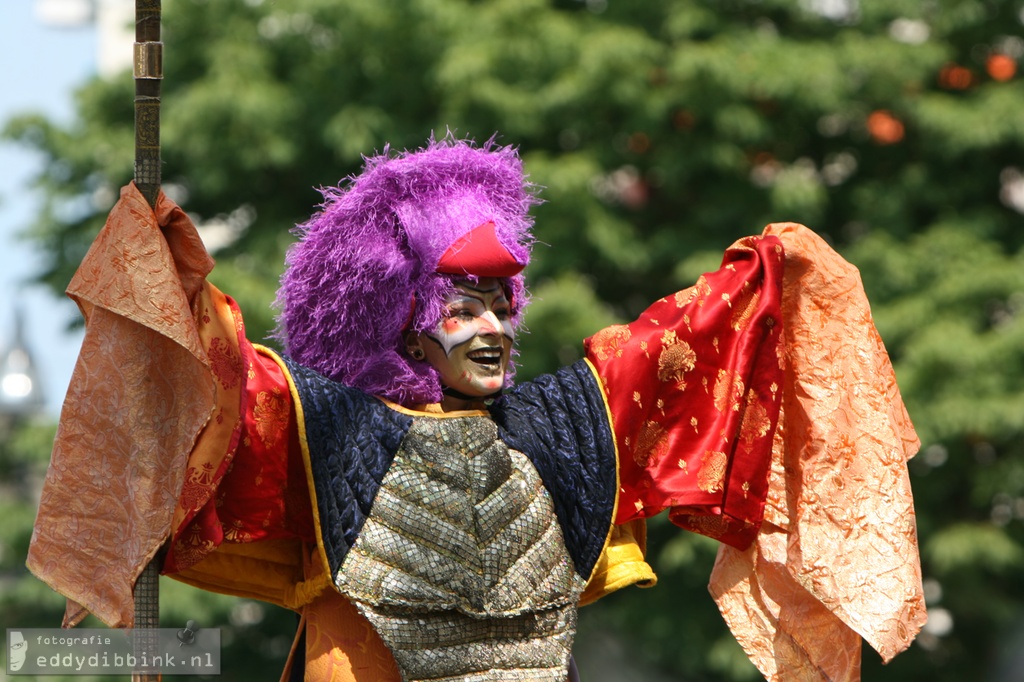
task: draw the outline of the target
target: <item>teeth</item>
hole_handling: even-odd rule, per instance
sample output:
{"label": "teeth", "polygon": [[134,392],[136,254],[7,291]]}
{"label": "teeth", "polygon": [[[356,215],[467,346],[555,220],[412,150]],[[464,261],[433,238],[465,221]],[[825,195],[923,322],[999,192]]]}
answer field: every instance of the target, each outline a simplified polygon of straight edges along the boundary
{"label": "teeth", "polygon": [[494,349],[488,348],[486,349],[477,349],[466,354],[468,358],[475,361],[490,362],[495,362],[500,361],[501,355],[501,349]]}

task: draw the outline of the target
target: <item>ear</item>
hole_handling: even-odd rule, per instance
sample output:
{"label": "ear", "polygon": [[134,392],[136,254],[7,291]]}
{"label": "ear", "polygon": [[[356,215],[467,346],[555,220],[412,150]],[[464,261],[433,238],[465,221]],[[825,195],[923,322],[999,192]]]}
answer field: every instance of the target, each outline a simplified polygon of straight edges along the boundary
{"label": "ear", "polygon": [[407,331],[403,336],[406,352],[410,356],[415,360],[422,361],[426,358],[426,354],[422,344],[420,332]]}

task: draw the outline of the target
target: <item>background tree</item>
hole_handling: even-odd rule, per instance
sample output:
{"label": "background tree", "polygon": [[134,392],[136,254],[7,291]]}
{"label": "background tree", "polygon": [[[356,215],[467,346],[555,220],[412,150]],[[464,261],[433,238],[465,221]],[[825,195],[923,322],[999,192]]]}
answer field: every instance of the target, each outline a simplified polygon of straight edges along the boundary
{"label": "background tree", "polygon": [[[418,148],[432,130],[485,139],[496,131],[521,148],[532,179],[546,187],[537,215],[538,247],[529,273],[534,299],[522,345],[522,377],[577,359],[580,339],[612,321],[629,320],[650,302],[716,266],[724,246],[772,221],[794,220],[814,227],[860,267],[909,408],[925,444],[912,466],[931,624],[911,650],[883,669],[874,654],[865,654],[865,680],[1009,679],[1011,637],[1024,617],[1024,388],[1024,117],[1024,85],[1017,71],[1024,48],[1020,0],[682,0],[640,3],[605,0],[277,0],[171,0],[165,3],[164,176],[168,191],[202,223],[220,261],[212,279],[241,300],[251,338],[260,339],[273,325],[270,308],[290,230],[319,203],[314,189],[359,170],[360,157],[384,146]],[[7,124],[6,133],[40,151],[48,162],[37,183],[47,202],[30,231],[51,261],[41,278],[62,291],[131,171],[131,80],[125,77],[88,82],[79,93],[77,119],[66,128],[30,115]],[[605,629],[616,629],[628,644],[625,660],[657,666],[671,677],[699,680],[757,679],[704,591],[715,544],[654,522],[651,558],[663,581],[654,591],[628,590],[582,612],[580,651],[607,653]],[[580,654],[584,673],[601,680],[601,672]]]}

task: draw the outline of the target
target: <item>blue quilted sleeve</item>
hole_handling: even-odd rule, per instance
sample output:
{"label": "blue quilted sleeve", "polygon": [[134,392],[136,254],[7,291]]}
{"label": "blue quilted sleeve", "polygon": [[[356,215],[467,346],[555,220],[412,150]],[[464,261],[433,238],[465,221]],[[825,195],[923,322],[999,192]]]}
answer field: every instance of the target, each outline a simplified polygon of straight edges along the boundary
{"label": "blue quilted sleeve", "polygon": [[310,466],[314,483],[317,524],[332,574],[336,572],[361,531],[381,483],[412,422],[409,416],[392,410],[379,400],[326,378],[285,358],[286,363],[300,398]]}

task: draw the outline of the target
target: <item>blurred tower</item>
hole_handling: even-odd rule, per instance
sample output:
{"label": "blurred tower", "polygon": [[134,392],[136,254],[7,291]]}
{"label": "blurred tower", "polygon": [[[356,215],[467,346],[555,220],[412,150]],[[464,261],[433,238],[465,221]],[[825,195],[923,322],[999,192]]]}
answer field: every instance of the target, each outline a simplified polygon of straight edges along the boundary
{"label": "blurred tower", "polygon": [[32,416],[41,412],[44,406],[42,386],[35,363],[24,339],[24,326],[21,311],[16,310],[13,337],[10,344],[0,350],[0,419],[11,420],[15,418]]}

